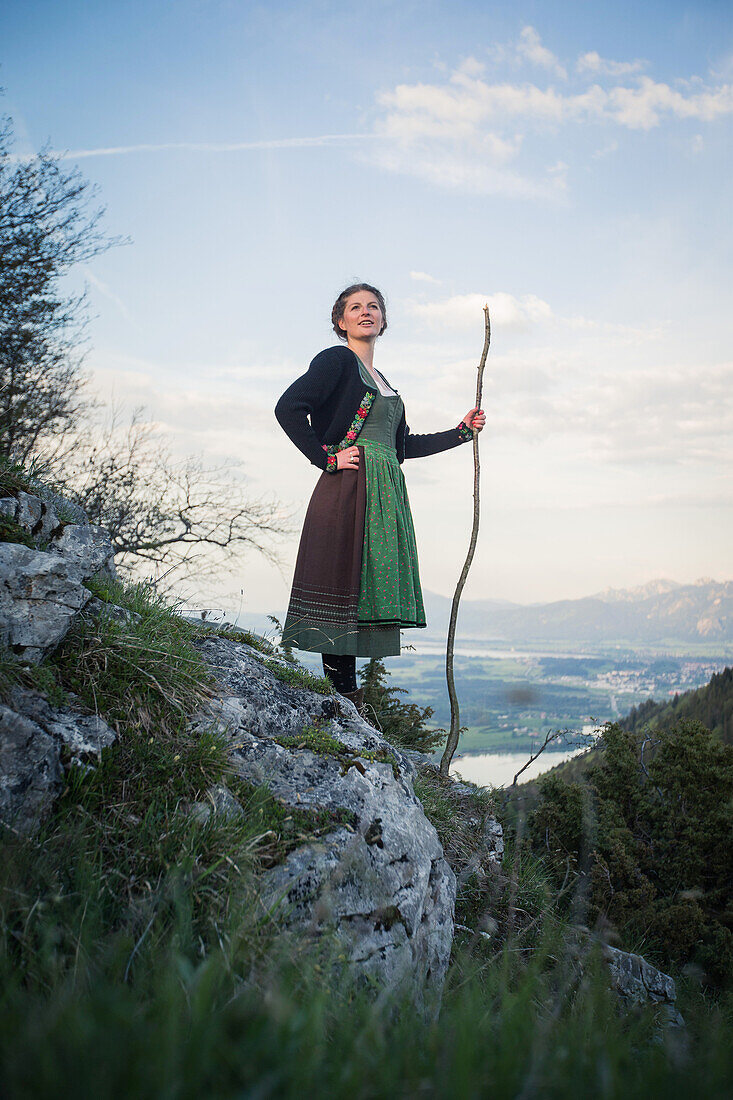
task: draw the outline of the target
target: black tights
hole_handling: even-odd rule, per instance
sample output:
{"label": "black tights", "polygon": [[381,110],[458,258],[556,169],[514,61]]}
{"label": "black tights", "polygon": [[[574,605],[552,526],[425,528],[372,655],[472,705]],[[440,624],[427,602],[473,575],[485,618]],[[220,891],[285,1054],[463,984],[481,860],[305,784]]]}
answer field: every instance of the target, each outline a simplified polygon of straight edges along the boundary
{"label": "black tights", "polygon": [[356,675],[356,656],[346,655],[322,654],[324,674],[328,677],[336,691],[341,694],[352,693],[357,690]]}

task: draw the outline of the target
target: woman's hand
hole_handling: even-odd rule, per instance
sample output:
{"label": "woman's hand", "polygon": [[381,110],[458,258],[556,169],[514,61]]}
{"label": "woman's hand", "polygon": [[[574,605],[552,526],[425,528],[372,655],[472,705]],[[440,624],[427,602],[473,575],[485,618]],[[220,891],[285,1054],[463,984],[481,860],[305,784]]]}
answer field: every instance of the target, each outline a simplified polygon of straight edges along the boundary
{"label": "woman's hand", "polygon": [[463,418],[463,422],[468,427],[479,432],[483,430],[486,420],[485,413],[477,407],[473,407]]}
{"label": "woman's hand", "polygon": [[349,469],[356,470],[359,465],[359,450],[357,446],[349,447],[337,452],[336,457],[338,470]]}

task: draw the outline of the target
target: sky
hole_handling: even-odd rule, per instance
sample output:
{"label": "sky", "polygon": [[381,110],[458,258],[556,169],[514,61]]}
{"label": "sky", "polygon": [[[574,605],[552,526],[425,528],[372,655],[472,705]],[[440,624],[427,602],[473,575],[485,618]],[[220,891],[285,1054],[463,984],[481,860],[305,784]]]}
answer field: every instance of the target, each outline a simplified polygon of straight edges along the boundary
{"label": "sky", "polygon": [[[375,363],[402,394],[413,432],[453,427],[472,405],[483,334],[483,302],[491,306],[492,344],[485,376],[481,536],[464,597],[533,602],[576,597],[664,577],[684,583],[732,577],[731,408],[731,126],[733,119],[733,6],[726,0],[499,2],[376,0],[367,5],[273,0],[130,0],[114,5],[94,0],[6,0],[0,12],[0,80],[21,156],[49,145],[98,186],[107,232],[130,239],[76,273],[88,287],[92,311],[87,364],[96,393],[126,410],[143,404],[172,452],[242,469],[253,497],[271,494],[293,513],[293,535],[280,543],[281,569],[249,552],[216,585],[191,583],[190,601],[283,615],[303,516],[318,473],[282,433],[271,412],[279,395],[321,348],[335,344],[329,313],[338,291],[356,279],[376,283],[387,297],[389,328],[377,345]],[[451,596],[467,549],[472,514],[472,448],[405,463],[425,589]]]}

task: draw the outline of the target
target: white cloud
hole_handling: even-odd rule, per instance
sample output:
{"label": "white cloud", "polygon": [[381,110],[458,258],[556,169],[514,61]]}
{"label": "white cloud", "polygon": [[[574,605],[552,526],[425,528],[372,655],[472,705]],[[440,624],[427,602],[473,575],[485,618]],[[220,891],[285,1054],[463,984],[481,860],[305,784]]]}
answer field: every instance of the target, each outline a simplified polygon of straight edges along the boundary
{"label": "white cloud", "polygon": [[421,282],[425,282],[436,285],[440,285],[441,281],[427,273],[416,271],[410,271],[410,278],[415,281]]}
{"label": "white cloud", "polygon": [[534,84],[489,83],[457,69],[446,84],[403,84],[379,96],[379,104],[386,112],[378,131],[387,137],[448,137],[489,141],[494,155],[505,162],[517,153],[522,140],[517,134],[506,140],[494,130],[481,129],[488,124],[496,125],[507,117],[554,123],[610,121],[631,129],[656,127],[664,116],[709,121],[733,112],[733,85],[706,87],[696,92],[679,91],[643,76],[636,86],[617,86],[608,90],[595,85],[581,93],[564,94],[551,87],[543,89]]}
{"label": "white cloud", "polygon": [[519,386],[513,393],[505,392],[491,426],[492,433],[540,441],[561,436],[565,444],[591,461],[635,466],[662,463],[678,466],[715,463],[719,469],[733,460],[732,446],[723,441],[733,439],[733,392],[730,385],[731,369],[730,364],[702,364],[694,368],[672,365],[622,372],[608,368],[579,372],[559,363],[553,370],[553,386],[540,393]]}
{"label": "white cloud", "polygon": [[531,26],[525,26],[521,32],[517,48],[518,54],[535,65],[546,69],[563,79],[567,79],[567,72],[552,52],[542,45],[540,37],[536,30]]}
{"label": "white cloud", "polygon": [[503,291],[488,296],[474,293],[458,295],[432,303],[408,303],[408,311],[417,317],[424,319],[431,325],[461,328],[474,327],[482,320],[484,303],[489,305],[492,326],[522,329],[552,318],[552,310],[548,303],[533,295],[524,295],[521,299]]}
{"label": "white cloud", "polygon": [[647,63],[640,59],[628,62],[619,62],[603,58],[595,51],[591,51],[579,56],[576,66],[578,72],[588,72],[599,75],[622,76],[637,73],[644,69]]}
{"label": "white cloud", "polygon": [[[521,164],[522,153],[531,151],[536,132],[546,136],[549,127],[597,127],[647,131],[673,120],[711,122],[733,113],[733,84],[707,85],[699,78],[672,86],[644,76],[634,77],[631,83],[617,79],[607,88],[596,82],[580,91],[566,92],[551,86],[544,88],[534,83],[490,82],[483,76],[481,67],[471,58],[437,83],[400,84],[378,95],[379,114],[373,130],[379,141],[369,160],[389,171],[415,176],[445,188],[525,198],[562,198],[566,189],[566,166],[562,161],[527,171]],[[597,156],[616,148],[606,142]],[[526,35],[527,49],[535,41]],[[597,65],[612,65],[598,57]]]}

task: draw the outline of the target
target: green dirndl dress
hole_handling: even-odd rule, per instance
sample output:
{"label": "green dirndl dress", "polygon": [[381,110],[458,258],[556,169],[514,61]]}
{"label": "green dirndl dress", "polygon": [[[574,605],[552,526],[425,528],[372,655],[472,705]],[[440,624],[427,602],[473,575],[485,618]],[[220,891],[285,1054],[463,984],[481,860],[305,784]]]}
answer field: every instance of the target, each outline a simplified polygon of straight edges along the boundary
{"label": "green dirndl dress", "polygon": [[[294,647],[315,652],[372,657],[399,655],[401,629],[426,627],[426,623],[419,574],[416,540],[404,476],[396,453],[396,433],[404,409],[400,395],[385,396],[377,392],[358,438],[366,483],[363,538],[356,624],[347,630],[337,613],[330,628],[326,594],[318,611],[314,610],[312,594],[307,608],[294,584],[282,639]],[[360,371],[366,385],[373,385],[361,362]],[[300,554],[307,559],[309,551],[302,541]],[[325,475],[329,482],[338,475]]]}

